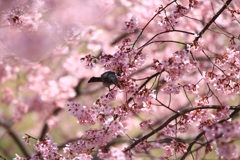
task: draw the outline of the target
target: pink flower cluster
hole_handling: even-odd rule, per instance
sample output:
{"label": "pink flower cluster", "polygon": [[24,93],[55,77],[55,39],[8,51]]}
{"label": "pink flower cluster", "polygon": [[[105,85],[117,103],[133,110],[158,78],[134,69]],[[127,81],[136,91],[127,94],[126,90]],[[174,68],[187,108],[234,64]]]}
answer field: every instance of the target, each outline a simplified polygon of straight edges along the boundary
{"label": "pink flower cluster", "polygon": [[92,69],[91,68],[95,67],[95,64],[97,60],[92,54],[88,54],[90,55],[87,55],[81,58],[80,61],[85,62],[86,68]]}
{"label": "pink flower cluster", "polygon": [[130,158],[129,158],[125,155],[126,154],[122,152],[122,148],[111,147],[110,149],[106,148],[107,147],[103,147],[99,149],[98,152],[98,157],[105,160],[128,160],[128,159],[130,160]]}
{"label": "pink flower cluster", "polygon": [[149,126],[150,125],[151,125],[155,122],[150,119],[148,120],[146,120],[140,123],[140,126],[142,130],[147,130]]}
{"label": "pink flower cluster", "polygon": [[95,123],[94,119],[95,120],[97,115],[97,111],[92,109],[91,107],[82,106],[82,105],[77,103],[71,102],[70,101],[67,105],[67,107],[70,109],[68,110],[70,114],[77,118],[77,122],[82,125],[94,125]]}
{"label": "pink flower cluster", "polygon": [[128,33],[132,33],[136,30],[138,26],[138,22],[137,18],[133,17],[131,17],[130,21],[125,22],[125,26],[121,29],[124,31]]}
{"label": "pink flower cluster", "polygon": [[163,13],[159,14],[160,21],[157,23],[162,26],[167,30],[170,30],[174,28],[178,23],[178,19],[181,17],[182,17],[188,14],[190,10],[190,8],[187,8],[181,5],[176,5],[176,7],[170,15],[166,15],[167,14],[165,13],[164,13],[165,15],[161,15],[163,14]]}
{"label": "pink flower cluster", "polygon": [[131,43],[131,39],[129,38],[127,38],[123,40],[122,45],[118,47],[118,49],[116,53],[112,55],[110,54],[104,54],[96,58],[90,55],[84,56],[86,57],[81,58],[81,61],[86,63],[85,64],[89,67],[93,67],[95,65],[93,64],[97,62],[100,64],[102,64],[105,69],[105,70],[109,70],[114,71],[125,78],[135,71],[136,71],[137,67],[139,67],[142,65],[146,58],[144,53],[141,52],[143,51],[136,49],[132,49],[129,44]]}
{"label": "pink flower cluster", "polygon": [[[23,158],[18,155],[13,159],[16,160],[28,160],[26,159],[33,160],[40,160],[41,158],[41,157],[46,160],[56,159],[65,160],[67,159],[62,156],[62,155],[58,153],[58,148],[56,143],[53,143],[52,138],[48,133],[47,133],[45,138],[41,141],[37,140],[36,144],[34,144],[34,150],[38,153],[28,158]],[[29,141],[30,138],[36,139],[28,135],[27,136],[22,138],[24,138],[24,141],[27,145],[30,144]]]}
{"label": "pink flower cluster", "polygon": [[[9,11],[4,13],[4,16],[5,18],[11,26],[17,27],[22,30],[29,30],[33,31],[38,29],[39,24],[41,24],[40,17],[41,19],[42,15],[46,10],[44,7],[43,1],[42,3],[40,0],[36,7],[34,3],[24,3],[20,6],[15,6]],[[35,7],[35,10],[32,10],[32,7]]]}
{"label": "pink flower cluster", "polygon": [[159,60],[154,59],[154,64],[151,68],[159,72],[164,71],[166,71],[168,74],[169,75],[164,78],[168,81],[175,81],[180,78],[184,74],[192,72],[197,69],[197,62],[192,60],[191,59],[187,53],[189,52],[186,50],[181,50],[183,51],[178,51],[174,52],[172,57],[171,57],[166,60],[161,61],[163,62],[159,62]]}
{"label": "pink flower cluster", "polygon": [[[239,17],[238,1],[229,0],[216,2],[192,0],[163,0],[159,1],[153,0],[144,1],[140,0],[119,0],[117,4],[112,0],[100,0],[95,2],[80,0],[59,1],[55,0],[41,0],[35,1],[17,0],[12,2],[6,1],[0,1],[0,10],[3,14],[0,18],[1,25],[0,36],[0,49],[4,56],[0,61],[0,102],[3,107],[0,111],[0,127],[4,128],[3,138],[7,133],[22,151],[26,158],[16,155],[15,160],[38,160],[42,159],[77,160],[88,160],[93,159],[97,156],[102,159],[111,160],[118,160],[143,159],[142,154],[149,159],[204,159],[207,154],[214,151],[220,159],[239,159],[239,149],[238,145],[240,122],[234,118],[239,116],[240,108],[239,101],[240,85],[240,74]],[[27,135],[22,139],[29,146],[32,139],[37,141],[34,145],[35,154],[24,153],[25,147],[13,136],[18,134],[17,122],[31,119],[35,128],[25,132],[34,132],[40,124],[44,128],[40,131],[39,140]],[[100,88],[96,89],[87,83],[91,76],[99,77],[105,71],[115,71],[120,86],[109,90]],[[76,118],[77,124],[62,120],[58,135],[65,145],[58,148],[47,131],[54,132],[57,120],[65,116],[72,116]],[[77,138],[71,137],[77,133],[67,132],[79,125],[85,125]],[[59,111],[65,112],[64,105],[69,115],[62,114],[57,118]],[[134,15],[127,22],[124,18],[128,14]],[[123,33],[117,29],[124,22]],[[25,119],[24,116],[35,110],[35,112]],[[14,58],[20,57],[26,60]]]}
{"label": "pink flower cluster", "polygon": [[104,146],[114,138],[115,138],[118,136],[123,134],[124,132],[124,128],[122,124],[121,123],[114,120],[107,124],[99,130],[97,129],[93,129],[86,131],[86,132],[82,138],[76,143],[73,143],[69,144],[69,148],[75,153],[82,154],[80,153],[85,153],[86,151],[90,151],[91,154],[91,149],[95,148],[97,146]]}
{"label": "pink flower cluster", "polygon": [[240,137],[240,134],[238,130],[240,129],[240,121],[235,121],[231,123],[230,122],[226,122],[224,123],[213,125],[215,126],[207,127],[205,128],[206,134],[209,139],[213,139],[216,135],[221,135],[222,133],[222,137],[219,140],[219,142],[224,143],[231,143],[232,139]]}
{"label": "pink flower cluster", "polygon": [[147,141],[148,140],[143,140],[145,141],[141,141],[135,148],[135,149],[137,152],[141,152],[150,151],[152,147]]}
{"label": "pink flower cluster", "polygon": [[164,151],[164,158],[166,158],[166,159],[170,157],[175,153],[180,153],[182,154],[186,152],[187,151],[186,148],[187,147],[185,143],[181,142],[178,142],[174,140],[172,140],[170,145],[167,145],[163,147]]}
{"label": "pink flower cluster", "polygon": [[44,140],[42,141],[38,141],[34,146],[35,151],[40,153],[43,157],[45,159],[56,159],[61,157],[58,153],[58,148],[56,143],[53,143],[51,136],[48,134],[46,134],[46,136]]}

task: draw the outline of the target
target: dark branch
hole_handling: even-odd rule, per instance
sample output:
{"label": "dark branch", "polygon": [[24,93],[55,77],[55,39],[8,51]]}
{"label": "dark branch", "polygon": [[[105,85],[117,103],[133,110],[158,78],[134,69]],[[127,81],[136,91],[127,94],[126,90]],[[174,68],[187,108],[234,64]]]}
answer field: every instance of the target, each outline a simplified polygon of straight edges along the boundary
{"label": "dark branch", "polygon": [[[174,115],[168,119],[161,125],[157,128],[155,129],[151,132],[147,134],[141,138],[137,140],[124,150],[124,152],[128,151],[135,147],[138,144],[147,139],[161,130],[174,120],[183,115],[187,113],[195,110],[204,109],[218,109],[221,107],[217,105],[210,105],[208,106],[204,106],[200,107],[192,108],[185,109]],[[235,110],[234,111],[231,115],[234,113],[235,113],[234,115],[240,111],[240,105],[238,106],[230,107],[231,110]]]}

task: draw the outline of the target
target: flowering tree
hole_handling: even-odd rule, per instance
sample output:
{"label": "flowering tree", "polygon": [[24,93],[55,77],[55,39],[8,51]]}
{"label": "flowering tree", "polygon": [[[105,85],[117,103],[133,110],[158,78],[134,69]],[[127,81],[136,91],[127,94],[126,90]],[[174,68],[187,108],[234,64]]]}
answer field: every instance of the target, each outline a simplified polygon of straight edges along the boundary
{"label": "flowering tree", "polygon": [[[61,160],[70,159],[78,160],[99,159],[114,160],[137,159],[204,159],[208,157],[219,159],[240,159],[239,147],[240,129],[239,113],[240,71],[240,48],[239,44],[240,36],[240,2],[236,0],[203,1],[199,0],[164,0],[160,1],[150,0],[146,1],[138,0],[132,2],[128,0],[93,1],[75,0],[64,1],[54,0],[41,0],[37,1],[21,0],[19,1],[0,1],[0,8],[2,12],[0,34],[1,59],[0,63],[1,99],[0,118],[1,144],[0,159],[13,158],[17,160],[57,159]],[[100,83],[87,83],[92,76],[99,77],[108,70],[115,73],[118,80],[119,86],[111,85],[108,89]],[[28,123],[30,128],[23,129]]]}

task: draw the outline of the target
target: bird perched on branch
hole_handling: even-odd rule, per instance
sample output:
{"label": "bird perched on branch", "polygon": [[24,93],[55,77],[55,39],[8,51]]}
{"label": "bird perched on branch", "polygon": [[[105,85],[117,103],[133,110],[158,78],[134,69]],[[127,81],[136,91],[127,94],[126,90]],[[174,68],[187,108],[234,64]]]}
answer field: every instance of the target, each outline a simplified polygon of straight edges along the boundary
{"label": "bird perched on branch", "polygon": [[110,87],[110,85],[115,84],[113,85],[118,86],[119,89],[120,87],[119,82],[115,73],[116,72],[108,71],[104,73],[100,76],[102,77],[92,77],[88,82],[88,83],[97,82],[102,82],[104,86],[108,87],[109,90],[111,90]]}

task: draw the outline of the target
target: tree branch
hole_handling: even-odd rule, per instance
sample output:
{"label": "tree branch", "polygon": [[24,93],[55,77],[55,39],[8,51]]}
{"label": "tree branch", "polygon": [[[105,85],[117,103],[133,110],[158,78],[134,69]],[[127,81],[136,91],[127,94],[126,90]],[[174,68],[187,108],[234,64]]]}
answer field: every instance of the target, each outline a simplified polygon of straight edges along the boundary
{"label": "tree branch", "polygon": [[15,143],[19,148],[25,157],[30,157],[30,155],[25,147],[25,146],[21,140],[19,138],[16,133],[12,130],[10,125],[5,122],[4,122],[0,120],[0,125],[4,127],[4,129],[8,132],[9,136],[13,139],[14,142],[15,140]]}
{"label": "tree branch", "polygon": [[[210,106],[205,106],[193,108],[188,108],[183,110],[178,113],[177,113],[168,119],[161,125],[157,128],[155,129],[151,132],[147,134],[141,138],[137,140],[128,147],[125,150],[124,148],[124,152],[128,151],[130,150],[143,141],[147,139],[161,130],[174,120],[183,115],[187,113],[195,110],[204,109],[219,109],[220,106],[216,105],[208,105]],[[231,115],[234,113],[235,113],[234,115],[240,111],[240,105],[236,106],[234,106],[230,107],[231,110],[235,110],[234,111]],[[198,135],[200,136],[199,138],[202,136]]]}
{"label": "tree branch", "polygon": [[227,7],[231,2],[233,0],[228,0],[223,6],[212,18],[205,26],[200,32],[198,36],[196,37],[194,41],[198,41],[201,36],[207,31],[205,30],[209,30],[208,29],[211,25],[211,24],[215,22],[215,20],[219,17],[217,16],[221,16],[220,15]]}

